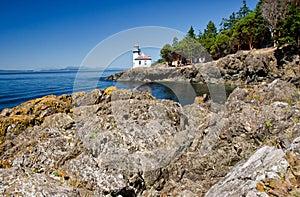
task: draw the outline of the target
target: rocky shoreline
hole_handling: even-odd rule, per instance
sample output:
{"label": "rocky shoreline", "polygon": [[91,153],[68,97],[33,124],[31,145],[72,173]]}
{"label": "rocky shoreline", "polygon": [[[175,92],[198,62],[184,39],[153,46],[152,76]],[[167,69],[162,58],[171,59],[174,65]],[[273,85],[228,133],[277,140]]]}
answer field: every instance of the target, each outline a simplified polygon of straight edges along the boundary
{"label": "rocky shoreline", "polygon": [[175,68],[176,67],[169,67],[165,66],[148,68],[138,68],[126,70],[107,77],[106,80],[127,81],[140,81],[144,82],[155,81],[185,81],[199,83],[223,83],[238,86],[242,86],[250,84],[257,84],[264,81],[266,82],[270,82],[276,79],[281,79],[292,83],[298,87],[300,86],[300,72],[299,47],[289,45],[279,48],[271,48],[248,51],[240,51],[235,54],[229,55],[216,61],[201,64],[197,64]]}
{"label": "rocky shoreline", "polygon": [[[196,97],[194,104],[184,106],[169,100],[158,100],[148,93],[126,90],[118,90],[113,87],[103,90],[97,89],[89,93],[79,92],[72,95],[48,96],[30,101],[10,109],[4,109],[0,114],[0,196],[300,196],[300,107],[299,72],[299,55],[290,46],[280,49],[270,49],[262,51],[240,52],[206,65],[215,64],[218,69],[206,70],[207,66],[197,65],[178,69],[172,68],[173,74],[166,75],[169,79],[219,82],[221,80],[238,86],[229,96],[225,104],[215,103],[205,97]],[[109,78],[114,80],[137,79],[144,81],[163,80],[159,71],[155,74],[144,71],[127,71]],[[200,79],[199,70],[203,74]]]}

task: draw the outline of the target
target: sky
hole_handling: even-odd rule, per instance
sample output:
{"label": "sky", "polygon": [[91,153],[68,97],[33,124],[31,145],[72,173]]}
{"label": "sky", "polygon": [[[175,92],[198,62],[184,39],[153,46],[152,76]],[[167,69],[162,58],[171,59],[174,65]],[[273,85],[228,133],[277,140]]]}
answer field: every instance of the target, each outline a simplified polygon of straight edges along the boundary
{"label": "sky", "polygon": [[[98,45],[106,39],[121,32],[129,29],[147,26],[154,26],[170,28],[185,33],[186,33],[192,25],[197,35],[200,30],[204,30],[210,19],[218,26],[224,17],[228,17],[233,12],[237,12],[242,4],[242,0],[162,0],[52,0],[0,0],[0,69],[35,69],[33,70],[63,68],[69,66],[80,66],[88,54]],[[248,0],[247,4],[252,11],[259,0]],[[159,58],[159,49],[155,54],[151,54],[154,60]],[[154,34],[153,38],[161,36]],[[113,53],[113,49],[109,48],[110,52]],[[166,44],[162,42],[161,47]]]}

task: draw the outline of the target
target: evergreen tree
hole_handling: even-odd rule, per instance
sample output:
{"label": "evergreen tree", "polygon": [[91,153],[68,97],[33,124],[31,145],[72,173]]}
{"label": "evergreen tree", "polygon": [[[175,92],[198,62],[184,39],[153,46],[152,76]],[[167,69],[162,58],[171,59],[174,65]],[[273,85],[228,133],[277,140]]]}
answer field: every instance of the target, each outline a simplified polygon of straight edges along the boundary
{"label": "evergreen tree", "polygon": [[205,30],[204,31],[204,36],[211,37],[216,36],[217,32],[217,29],[213,21],[209,21],[209,22]]}
{"label": "evergreen tree", "polygon": [[237,19],[236,20],[236,15],[234,11],[229,17],[229,19],[225,18],[223,18],[221,24],[220,24],[222,31],[225,30],[226,30],[230,29],[233,24]]}
{"label": "evergreen tree", "polygon": [[291,3],[286,13],[285,19],[279,21],[277,26],[276,31],[275,39],[278,40],[278,44],[281,45],[287,43],[296,45],[300,45],[300,8],[297,1]]}
{"label": "evergreen tree", "polygon": [[264,2],[264,0],[259,0],[259,1],[256,5],[256,10],[261,12],[262,5]]}
{"label": "evergreen tree", "polygon": [[202,57],[210,58],[206,51],[215,59],[217,59],[231,53],[234,53],[238,50],[246,50],[256,48],[260,48],[268,46],[272,43],[272,39],[278,41],[279,44],[283,44],[287,43],[300,45],[300,11],[299,0],[260,0],[254,11],[250,11],[245,0],[243,0],[243,5],[237,13],[233,12],[228,18],[223,18],[221,25],[221,31],[218,31],[213,21],[209,21],[202,34],[201,30],[196,38],[193,27],[191,26],[185,38],[179,42],[177,38],[173,38],[173,45],[165,45],[161,51],[161,56],[167,61],[178,60],[178,57],[182,57],[181,62],[186,58],[193,60]]}
{"label": "evergreen tree", "polygon": [[240,9],[237,14],[238,14],[238,18],[240,19],[245,17],[245,16],[251,12],[251,11],[247,5],[247,4],[246,0],[243,0],[243,4],[241,8],[240,6]]}
{"label": "evergreen tree", "polygon": [[209,21],[209,22],[205,30],[204,31],[203,35],[199,41],[200,41],[200,42],[207,51],[211,54],[212,52],[212,48],[211,48],[214,44],[217,34],[217,29],[214,23],[212,22],[214,21]]}
{"label": "evergreen tree", "polygon": [[236,22],[233,29],[233,35],[238,41],[238,47],[237,45],[238,50],[243,49],[250,49],[250,50],[256,47],[260,48],[262,43],[266,42],[270,36],[268,30],[265,25],[262,16],[261,18],[258,11],[256,10],[250,13],[243,18]]}
{"label": "evergreen tree", "polygon": [[174,37],[173,39],[172,46],[173,46],[177,45],[179,41],[177,37]]}
{"label": "evergreen tree", "polygon": [[188,36],[191,38],[195,39],[196,37],[196,35],[195,35],[193,27],[191,26],[188,32]]}
{"label": "evergreen tree", "polygon": [[200,41],[203,36],[203,34],[201,30],[200,29],[197,37],[198,41],[199,39]]}

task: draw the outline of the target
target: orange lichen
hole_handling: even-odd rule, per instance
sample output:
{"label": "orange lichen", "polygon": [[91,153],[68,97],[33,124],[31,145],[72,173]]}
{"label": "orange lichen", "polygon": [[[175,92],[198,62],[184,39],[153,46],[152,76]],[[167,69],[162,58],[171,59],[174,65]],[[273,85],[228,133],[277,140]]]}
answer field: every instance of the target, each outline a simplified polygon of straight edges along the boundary
{"label": "orange lichen", "polygon": [[18,134],[23,130],[30,126],[33,126],[34,122],[34,118],[31,116],[14,115],[12,116],[0,118],[0,136],[3,137],[6,133],[7,132],[11,132],[14,134]]}
{"label": "orange lichen", "polygon": [[10,161],[4,160],[0,160],[0,168],[8,168],[12,167],[12,165]]}
{"label": "orange lichen", "polygon": [[104,94],[108,95],[112,93],[111,92],[115,91],[118,89],[114,86],[109,86],[111,87],[106,88],[104,92]]}
{"label": "orange lichen", "polygon": [[72,113],[71,109],[72,107],[72,99],[71,95],[64,95],[57,97],[55,95],[43,96],[45,97],[35,99],[24,103],[11,109],[8,109],[7,115],[0,117],[0,144],[3,144],[6,139],[10,138],[19,134],[26,129],[35,125],[40,125],[44,120],[47,116],[57,113]]}
{"label": "orange lichen", "polygon": [[256,186],[257,190],[262,191],[264,191],[264,185],[261,183],[257,183]]}

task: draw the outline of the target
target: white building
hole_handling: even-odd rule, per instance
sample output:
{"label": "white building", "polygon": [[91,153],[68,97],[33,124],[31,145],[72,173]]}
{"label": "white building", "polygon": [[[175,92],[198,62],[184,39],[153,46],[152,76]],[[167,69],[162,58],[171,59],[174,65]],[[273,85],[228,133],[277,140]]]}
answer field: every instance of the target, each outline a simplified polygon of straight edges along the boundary
{"label": "white building", "polygon": [[147,55],[143,54],[141,54],[141,50],[140,50],[138,45],[135,45],[133,49],[133,68],[140,67],[151,67],[151,57]]}

